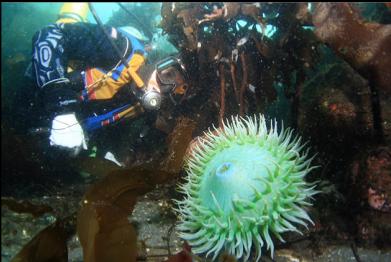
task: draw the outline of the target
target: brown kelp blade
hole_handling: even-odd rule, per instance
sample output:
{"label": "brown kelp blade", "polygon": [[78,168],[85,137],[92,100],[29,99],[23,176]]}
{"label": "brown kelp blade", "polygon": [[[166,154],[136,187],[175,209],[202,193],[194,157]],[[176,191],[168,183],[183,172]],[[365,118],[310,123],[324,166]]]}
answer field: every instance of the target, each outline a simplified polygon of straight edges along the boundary
{"label": "brown kelp blade", "polygon": [[166,260],[163,262],[192,262],[193,260],[193,258],[191,254],[191,248],[189,244],[185,241],[183,245],[183,247],[181,251],[176,254],[171,256]]}
{"label": "brown kelp blade", "polygon": [[[160,165],[155,165],[155,168],[148,164],[134,168],[126,169],[115,169],[105,176],[99,181],[89,188],[82,201],[82,206],[78,213],[77,224],[77,231],[83,250],[84,262],[90,262],[117,261],[136,261],[137,253],[137,237],[134,229],[128,220],[128,216],[132,214],[138,196],[142,195],[154,189],[156,185],[166,183],[177,177],[181,169],[184,156],[188,145],[192,138],[192,133],[195,127],[194,122],[186,118],[182,118],[177,121],[176,129],[170,134],[167,158],[162,161]],[[103,170],[101,166],[98,170]]]}
{"label": "brown kelp blade", "polygon": [[136,233],[133,227],[129,222],[125,211],[117,207],[106,202],[107,203],[95,203],[84,205],[81,209],[78,214],[77,232],[83,248],[83,252],[84,262],[97,261],[101,262],[106,261],[136,261],[137,249],[137,238]]}
{"label": "brown kelp blade", "polygon": [[67,242],[70,237],[75,233],[74,227],[76,219],[76,213],[66,218],[58,220],[54,223],[44,229],[40,232],[27,244],[23,248],[11,261],[14,262],[19,262],[38,261],[42,262],[57,261],[59,262],[64,261],[64,262],[68,261],[68,257]]}
{"label": "brown kelp blade", "polygon": [[183,162],[186,151],[189,145],[193,138],[193,132],[196,127],[196,122],[188,118],[180,117],[177,121],[173,132],[169,135],[168,140],[168,153],[165,159],[161,163],[159,168],[168,172],[175,173],[179,173],[182,167]]}
{"label": "brown kelp blade", "polygon": [[114,171],[95,184],[88,190],[82,202],[82,206],[78,214],[77,223],[77,230],[79,238],[83,248],[84,261],[88,262],[93,261],[135,261],[137,254],[137,239],[135,231],[132,225],[128,222],[128,217],[132,212],[138,196],[142,195],[153,189],[156,183],[155,177],[159,177],[163,176],[167,178],[172,175],[162,171],[152,171],[128,169]]}
{"label": "brown kelp blade", "polygon": [[96,180],[100,179],[114,171],[122,169],[122,168],[113,162],[109,160],[104,159],[95,157],[94,158],[90,157],[81,157],[72,163],[76,166],[74,167],[79,170],[87,173],[93,176],[94,180],[96,179]]}

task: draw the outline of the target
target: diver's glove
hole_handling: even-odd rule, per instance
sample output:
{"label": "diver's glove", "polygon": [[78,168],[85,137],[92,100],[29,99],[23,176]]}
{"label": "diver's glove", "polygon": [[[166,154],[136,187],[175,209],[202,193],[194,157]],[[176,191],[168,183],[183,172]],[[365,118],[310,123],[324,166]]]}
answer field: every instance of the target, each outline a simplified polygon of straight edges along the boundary
{"label": "diver's glove", "polygon": [[69,113],[67,114],[58,115],[53,119],[52,124],[51,133],[49,138],[51,146],[56,146],[61,147],[67,149],[72,152],[73,155],[77,155],[82,149],[87,149],[87,146],[83,130],[78,121],[74,113]]}

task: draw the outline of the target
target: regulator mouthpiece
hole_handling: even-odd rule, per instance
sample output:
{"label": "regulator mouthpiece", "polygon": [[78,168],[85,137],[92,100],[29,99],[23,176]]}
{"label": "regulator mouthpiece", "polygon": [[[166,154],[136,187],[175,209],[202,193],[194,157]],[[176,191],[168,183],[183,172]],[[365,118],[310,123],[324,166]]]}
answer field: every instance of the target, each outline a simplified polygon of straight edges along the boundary
{"label": "regulator mouthpiece", "polygon": [[142,100],[143,107],[148,110],[156,110],[160,108],[161,102],[161,94],[155,91],[150,91],[148,92],[147,92],[143,95]]}

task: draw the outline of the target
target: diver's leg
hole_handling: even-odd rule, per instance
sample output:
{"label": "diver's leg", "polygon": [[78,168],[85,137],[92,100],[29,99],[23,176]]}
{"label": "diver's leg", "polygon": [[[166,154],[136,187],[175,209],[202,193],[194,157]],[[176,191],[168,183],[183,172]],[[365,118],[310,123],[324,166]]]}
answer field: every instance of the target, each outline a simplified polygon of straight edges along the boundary
{"label": "diver's leg", "polygon": [[60,27],[56,24],[51,24],[36,33],[33,38],[33,69],[35,74],[37,85],[41,88],[53,82],[63,82],[68,80],[66,77],[66,72],[67,58],[64,52],[64,36]]}
{"label": "diver's leg", "polygon": [[66,38],[62,29],[62,25],[52,24],[45,27],[35,34],[33,40],[33,53],[32,57],[33,67],[36,83],[39,88],[42,99],[45,107],[45,111],[49,114],[49,118],[53,118],[55,114],[75,111],[74,105],[78,103],[77,93],[73,90],[67,72],[68,59],[67,55],[69,52],[64,48],[65,46]]}

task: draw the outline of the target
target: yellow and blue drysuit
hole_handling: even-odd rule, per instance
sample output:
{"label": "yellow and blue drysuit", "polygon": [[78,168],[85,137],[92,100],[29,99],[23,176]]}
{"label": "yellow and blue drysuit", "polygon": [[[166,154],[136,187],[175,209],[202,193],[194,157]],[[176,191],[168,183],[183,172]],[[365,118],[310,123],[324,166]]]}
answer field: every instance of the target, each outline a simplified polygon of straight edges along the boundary
{"label": "yellow and blue drysuit", "polygon": [[[113,99],[121,88],[131,83],[136,85],[140,92],[145,84],[137,72],[145,62],[146,53],[141,42],[137,39],[123,30],[105,26],[106,30],[123,55],[128,67],[122,63],[109,40],[98,25],[82,22],[63,23],[59,22],[49,25],[36,33],[33,39],[33,69],[37,85],[40,89],[46,109],[51,118],[58,114],[66,113],[67,111],[78,112],[78,107],[82,107],[92,101],[104,101]],[[134,104],[126,103],[103,114],[79,119],[86,130],[91,131],[114,122],[124,117],[134,115],[136,111],[142,111],[142,108],[135,109]],[[71,72],[69,69],[70,61],[77,61],[84,70]]]}

